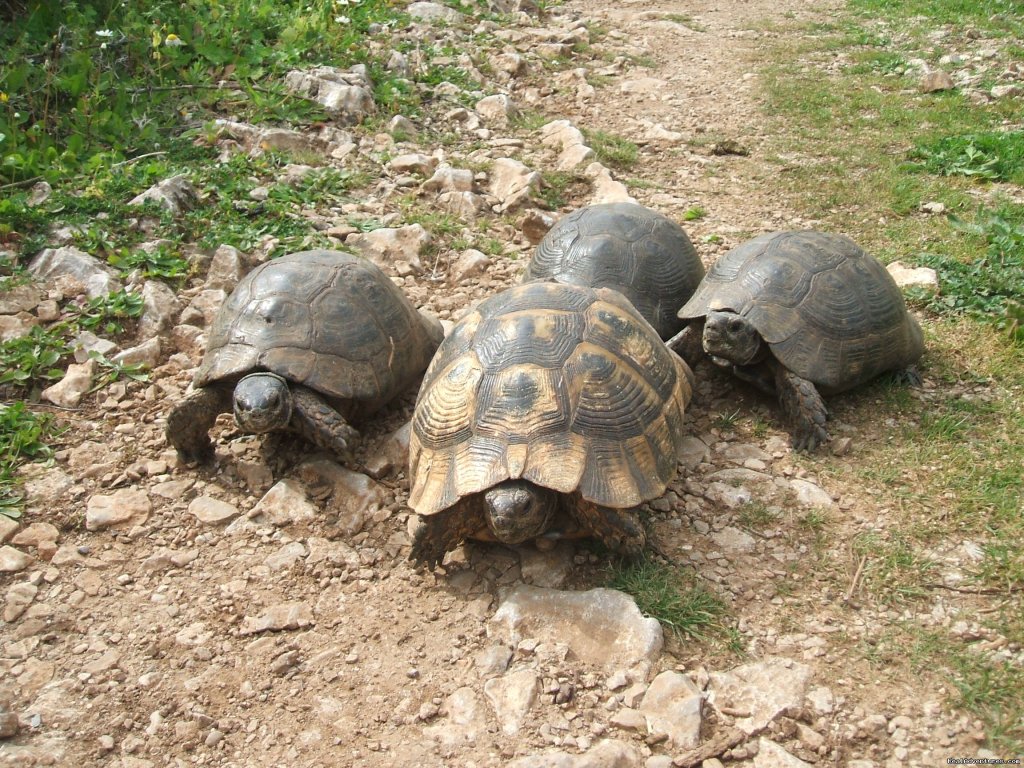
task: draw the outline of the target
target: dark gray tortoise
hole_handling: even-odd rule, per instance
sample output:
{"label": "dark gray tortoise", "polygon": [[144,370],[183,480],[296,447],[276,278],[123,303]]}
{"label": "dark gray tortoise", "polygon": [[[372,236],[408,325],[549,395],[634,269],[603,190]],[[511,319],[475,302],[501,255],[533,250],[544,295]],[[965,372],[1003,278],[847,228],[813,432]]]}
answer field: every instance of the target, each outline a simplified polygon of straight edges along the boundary
{"label": "dark gray tortoise", "polygon": [[795,231],[764,234],[730,250],[715,263],[691,299],[678,311],[687,328],[667,343],[692,365],[705,355],[766,392],[777,394],[792,431],[793,447],[808,451],[829,440],[826,425],[827,411],[821,396],[849,390],[887,371],[902,371],[910,381],[920,381],[912,366],[923,353],[923,332],[906,308],[903,296],[884,266],[845,236],[814,231]]}
{"label": "dark gray tortoise", "polygon": [[617,202],[587,206],[567,214],[550,229],[538,246],[524,274],[523,282],[546,280],[589,287],[608,287],[622,292],[646,320],[654,326],[662,339],[668,339],[684,327],[676,314],[679,307],[688,300],[704,275],[704,267],[685,231],[676,223],[662,214],[635,203]]}
{"label": "dark gray tortoise", "polygon": [[684,411],[692,392],[692,373],[618,291],[546,283],[515,286],[484,301],[456,324],[427,370],[417,401],[410,440],[410,506],[424,521],[415,534],[411,558],[433,566],[466,537],[515,544],[531,540],[598,536],[609,548],[637,555],[646,540],[637,512],[641,503],[661,495],[675,474],[684,431]]}
{"label": "dark gray tortoise", "polygon": [[290,429],[323,448],[344,456],[359,434],[347,421],[353,414],[368,415],[407,389],[424,372],[443,336],[439,321],[418,312],[392,280],[370,261],[346,253],[324,250],[293,253],[263,264],[248,274],[225,301],[212,326],[207,351],[193,382],[194,392],[170,411],[165,434],[184,462],[212,461],[215,452],[208,433],[220,413],[233,411],[238,427],[251,434]]}

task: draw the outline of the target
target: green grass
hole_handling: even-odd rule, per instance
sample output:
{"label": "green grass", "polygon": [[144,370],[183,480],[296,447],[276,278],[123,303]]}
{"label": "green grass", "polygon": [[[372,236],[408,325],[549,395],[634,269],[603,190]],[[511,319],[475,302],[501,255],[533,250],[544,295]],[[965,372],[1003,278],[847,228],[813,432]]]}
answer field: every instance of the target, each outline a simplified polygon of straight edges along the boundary
{"label": "green grass", "polygon": [[1005,181],[1024,185],[1024,131],[990,131],[980,133],[937,137],[925,142],[919,142],[910,153],[910,160],[916,161],[915,166],[927,172],[945,176],[964,176],[989,181]]}
{"label": "green grass", "polygon": [[940,292],[926,302],[928,308],[940,313],[965,312],[992,322],[1002,328],[1007,328],[1013,322],[1007,311],[1024,300],[1024,206],[1006,204],[996,211],[980,210],[973,222],[951,219],[954,229],[969,240],[981,244],[972,259],[948,254],[920,254],[918,263],[935,268],[940,277]]}
{"label": "green grass", "polygon": [[915,545],[899,533],[893,533],[885,537],[872,533],[856,536],[852,543],[852,554],[864,560],[863,583],[882,604],[899,603],[926,595],[926,585],[932,578],[935,564],[920,553]]}
{"label": "green grass", "polygon": [[1024,741],[1024,710],[1019,693],[1024,682],[1024,668],[1017,664],[996,658],[977,648],[944,632],[936,632],[902,620],[890,625],[880,633],[866,638],[860,646],[861,655],[880,671],[891,670],[894,665],[906,665],[920,681],[924,675],[928,685],[946,684],[953,690],[955,703],[986,724],[990,749],[1006,756],[1017,756]]}
{"label": "green grass", "polygon": [[643,615],[656,619],[679,638],[706,639],[720,630],[726,611],[724,602],[681,568],[646,559],[618,562],[610,567],[606,586],[632,595]]}
{"label": "green grass", "polygon": [[639,149],[636,144],[628,140],[602,130],[582,129],[587,145],[593,149],[598,159],[602,164],[620,169],[627,170],[635,166],[638,160]]}
{"label": "green grass", "polygon": [[141,316],[143,308],[143,299],[141,294],[121,290],[102,296],[98,296],[80,303],[70,303],[64,308],[70,317],[72,325],[113,336],[125,332],[125,322],[136,319]]}
{"label": "green grass", "polygon": [[741,412],[739,408],[731,412],[725,411],[719,413],[714,419],[713,423],[718,429],[729,430],[734,429],[739,423],[741,419]]}
{"label": "green grass", "polygon": [[698,32],[702,32],[706,29],[691,16],[686,14],[672,13],[668,13],[662,17],[667,20]]}
{"label": "green grass", "polygon": [[569,204],[576,195],[587,188],[588,183],[585,178],[573,172],[549,171],[542,173],[542,178],[539,195],[541,199],[549,209],[557,210]]}
{"label": "green grass", "polygon": [[172,280],[185,277],[189,272],[189,262],[175,253],[173,249],[163,244],[152,251],[136,250],[128,250],[116,251],[108,257],[107,261],[125,275],[137,270],[140,275],[147,278],[154,277]]}
{"label": "green grass", "polygon": [[[934,63],[942,54],[930,33],[943,28],[949,50],[971,49],[962,29],[981,29],[999,51],[980,87],[990,86],[1007,61],[1024,59],[1018,45],[1023,25],[1015,3],[995,1],[850,0],[850,16],[788,34],[763,72],[769,127],[776,137],[768,151],[778,165],[777,190],[801,215],[820,220],[820,228],[847,233],[882,260],[930,266],[937,271],[941,288],[936,296],[912,295],[911,305],[924,316],[927,348],[921,367],[937,388],[925,400],[906,389],[876,384],[860,396],[880,403],[862,416],[864,429],[873,437],[889,417],[902,426],[882,440],[868,439],[853,462],[824,463],[839,484],[871,490],[871,504],[890,509],[891,518],[882,532],[860,535],[850,542],[855,566],[863,562],[859,598],[891,606],[928,600],[939,574],[927,551],[968,538],[981,546],[981,560],[964,564],[965,588],[993,594],[987,605],[993,627],[1015,644],[1024,642],[1021,622],[1024,575],[1022,496],[1024,359],[1024,203],[996,185],[1020,185],[1024,174],[1024,139],[1019,127],[1019,100],[1001,99],[978,105],[959,91],[922,95],[906,62],[919,57]],[[912,657],[882,641],[865,654],[893,667],[919,666],[949,680],[960,705],[984,721],[991,748],[1017,754],[1024,746],[1020,667],[955,645],[921,641]],[[950,216],[921,215],[922,203],[943,202]],[[797,524],[817,537],[823,535],[826,521],[802,519]],[[840,51],[850,63],[838,71],[828,66]]]}
{"label": "green grass", "polygon": [[64,370],[60,365],[65,357],[70,353],[67,337],[63,328],[49,329],[37,326],[32,328],[28,334],[0,343],[0,385],[13,385],[24,388],[57,380],[63,376]]}
{"label": "green grass", "polygon": [[992,35],[1021,38],[1022,27],[1019,3],[1015,0],[911,0],[850,0],[849,7],[871,19],[901,20],[909,18],[926,19],[933,25],[955,25],[959,27],[974,26]]}
{"label": "green grass", "polygon": [[52,450],[43,442],[52,429],[52,421],[49,415],[32,412],[23,401],[0,405],[0,514],[12,518],[20,517],[22,500],[14,474],[16,468],[26,461],[46,459],[52,456]]}
{"label": "green grass", "polygon": [[742,504],[737,508],[736,513],[739,524],[746,528],[757,531],[776,525],[779,521],[779,516],[762,503],[753,501]]}

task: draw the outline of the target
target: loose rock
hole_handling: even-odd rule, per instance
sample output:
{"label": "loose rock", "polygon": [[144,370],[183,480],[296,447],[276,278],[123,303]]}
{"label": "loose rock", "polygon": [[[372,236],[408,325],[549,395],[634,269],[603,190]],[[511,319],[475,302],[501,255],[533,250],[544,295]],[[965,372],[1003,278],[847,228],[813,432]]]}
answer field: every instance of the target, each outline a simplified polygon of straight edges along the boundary
{"label": "loose rock", "polygon": [[515,760],[508,764],[508,768],[640,768],[642,757],[638,750],[626,742],[608,739],[601,741],[580,756],[560,751],[548,751]]}
{"label": "loose rock", "polygon": [[487,681],[484,685],[484,692],[494,709],[497,719],[506,735],[513,736],[518,732],[526,715],[534,704],[540,691],[540,681],[533,670],[523,669]]}
{"label": "loose rock", "polygon": [[655,677],[643,698],[639,711],[646,718],[648,732],[652,734],[666,734],[669,742],[675,749],[690,749],[698,744],[700,735],[702,694],[686,675],[671,671],[665,671]]}
{"label": "loose rock", "polygon": [[178,175],[160,182],[129,201],[129,205],[141,205],[146,202],[154,202],[170,211],[176,217],[196,208],[200,203],[198,192],[185,175]]}
{"label": "loose rock", "polygon": [[206,496],[196,497],[189,505],[188,512],[196,517],[200,522],[208,524],[220,524],[225,523],[238,516],[239,510],[234,505]]}
{"label": "loose rock", "polygon": [[810,667],[792,660],[776,657],[738,667],[728,672],[711,672],[708,690],[715,694],[715,707],[727,706],[738,712],[749,712],[749,716],[737,717],[735,725],[747,733],[753,733],[763,728],[780,713],[788,708],[796,708],[802,703],[812,672]]}
{"label": "loose rock", "polygon": [[270,631],[277,631],[299,629],[307,627],[313,624],[313,615],[311,607],[305,602],[291,602],[275,605],[256,617],[245,616],[240,629],[240,634],[244,635],[255,634]]}
{"label": "loose rock", "polygon": [[565,642],[575,655],[586,663],[601,667],[609,672],[644,661],[654,662],[661,653],[663,638],[661,627],[655,618],[643,618],[632,598],[618,591],[600,588],[582,592],[566,592],[523,585],[515,588],[501,605],[488,626],[489,633],[505,638],[514,646],[527,637],[549,642]]}
{"label": "loose rock", "polygon": [[146,491],[129,488],[116,490],[112,495],[94,495],[87,501],[86,516],[86,529],[90,531],[98,531],[110,528],[117,528],[144,523],[153,509]]}
{"label": "loose rock", "polygon": [[307,499],[305,487],[295,479],[285,478],[273,486],[250,511],[248,516],[258,524],[269,524],[281,527],[298,523],[307,523],[313,521],[318,515],[317,508]]}
{"label": "loose rock", "polygon": [[33,562],[33,558],[25,553],[8,545],[0,547],[0,572],[17,572],[25,569]]}
{"label": "loose rock", "polygon": [[82,286],[90,298],[104,296],[121,288],[116,272],[111,268],[92,256],[74,247],[67,246],[56,249],[45,249],[30,261],[28,268],[29,272],[41,281],[51,281],[57,278],[67,278]]}
{"label": "loose rock", "polygon": [[798,758],[773,741],[763,737],[758,740],[758,752],[753,759],[754,768],[812,768],[810,764]]}

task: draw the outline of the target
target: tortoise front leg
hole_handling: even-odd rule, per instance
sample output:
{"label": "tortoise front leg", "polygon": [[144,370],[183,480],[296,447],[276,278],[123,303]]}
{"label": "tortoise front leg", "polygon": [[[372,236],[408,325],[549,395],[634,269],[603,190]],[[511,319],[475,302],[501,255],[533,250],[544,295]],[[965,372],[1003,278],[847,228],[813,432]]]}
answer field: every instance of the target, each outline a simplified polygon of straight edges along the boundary
{"label": "tortoise front leg", "polygon": [[775,381],[780,403],[791,428],[792,445],[795,450],[812,451],[817,447],[828,442],[829,436],[825,426],[827,418],[827,409],[819,392],[812,382],[797,375],[779,364],[775,364]]}
{"label": "tortoise front leg", "polygon": [[291,385],[293,405],[290,427],[317,446],[333,452],[340,457],[345,457],[359,437],[358,431],[351,427],[341,415],[312,390],[299,385]]}
{"label": "tortoise front leg", "polygon": [[667,346],[684,360],[690,368],[694,367],[706,357],[702,342],[703,322],[692,322],[681,331],[666,342]]}
{"label": "tortoise front leg", "polygon": [[777,375],[772,366],[763,364],[743,365],[732,365],[732,373],[739,379],[753,386],[763,393],[776,396],[778,389],[776,382]]}
{"label": "tortoise front leg", "polygon": [[[458,546],[464,539],[480,536],[481,516],[477,508],[472,503],[476,497],[461,500],[451,507],[436,514],[419,518],[420,524],[413,535],[413,542],[409,559],[420,565],[432,568],[440,564],[448,551]],[[484,530],[489,532],[485,525]]]}
{"label": "tortoise front leg", "polygon": [[579,496],[570,501],[570,512],[583,529],[590,531],[610,549],[631,557],[640,555],[646,542],[646,533],[640,521],[638,514],[639,507],[619,509],[598,505]]}
{"label": "tortoise front leg", "polygon": [[215,450],[208,434],[219,414],[232,411],[232,393],[226,388],[217,386],[199,388],[168,413],[165,435],[168,442],[175,447],[180,460],[186,464],[209,463],[215,458]]}

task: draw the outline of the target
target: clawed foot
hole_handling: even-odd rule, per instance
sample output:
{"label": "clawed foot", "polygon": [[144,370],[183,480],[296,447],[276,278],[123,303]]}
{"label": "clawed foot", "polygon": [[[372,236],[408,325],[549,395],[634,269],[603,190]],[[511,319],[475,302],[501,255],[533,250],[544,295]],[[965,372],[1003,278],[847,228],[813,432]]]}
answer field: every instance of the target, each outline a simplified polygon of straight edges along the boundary
{"label": "clawed foot", "polygon": [[203,441],[197,441],[195,444],[188,446],[175,445],[178,461],[188,466],[212,464],[215,459],[215,451],[213,443],[208,438]]}
{"label": "clawed foot", "polygon": [[912,366],[896,371],[893,375],[894,381],[904,385],[919,388],[923,385],[923,379],[918,369],[914,366]]}
{"label": "clawed foot", "polygon": [[411,561],[422,567],[433,569],[442,563],[448,550],[448,542],[443,528],[429,520],[421,519],[418,527],[413,535],[413,542],[409,557]]}
{"label": "clawed foot", "polygon": [[808,422],[803,424],[793,432],[791,443],[794,450],[810,452],[815,450],[820,446],[828,443],[831,440],[829,434],[823,425]]}

